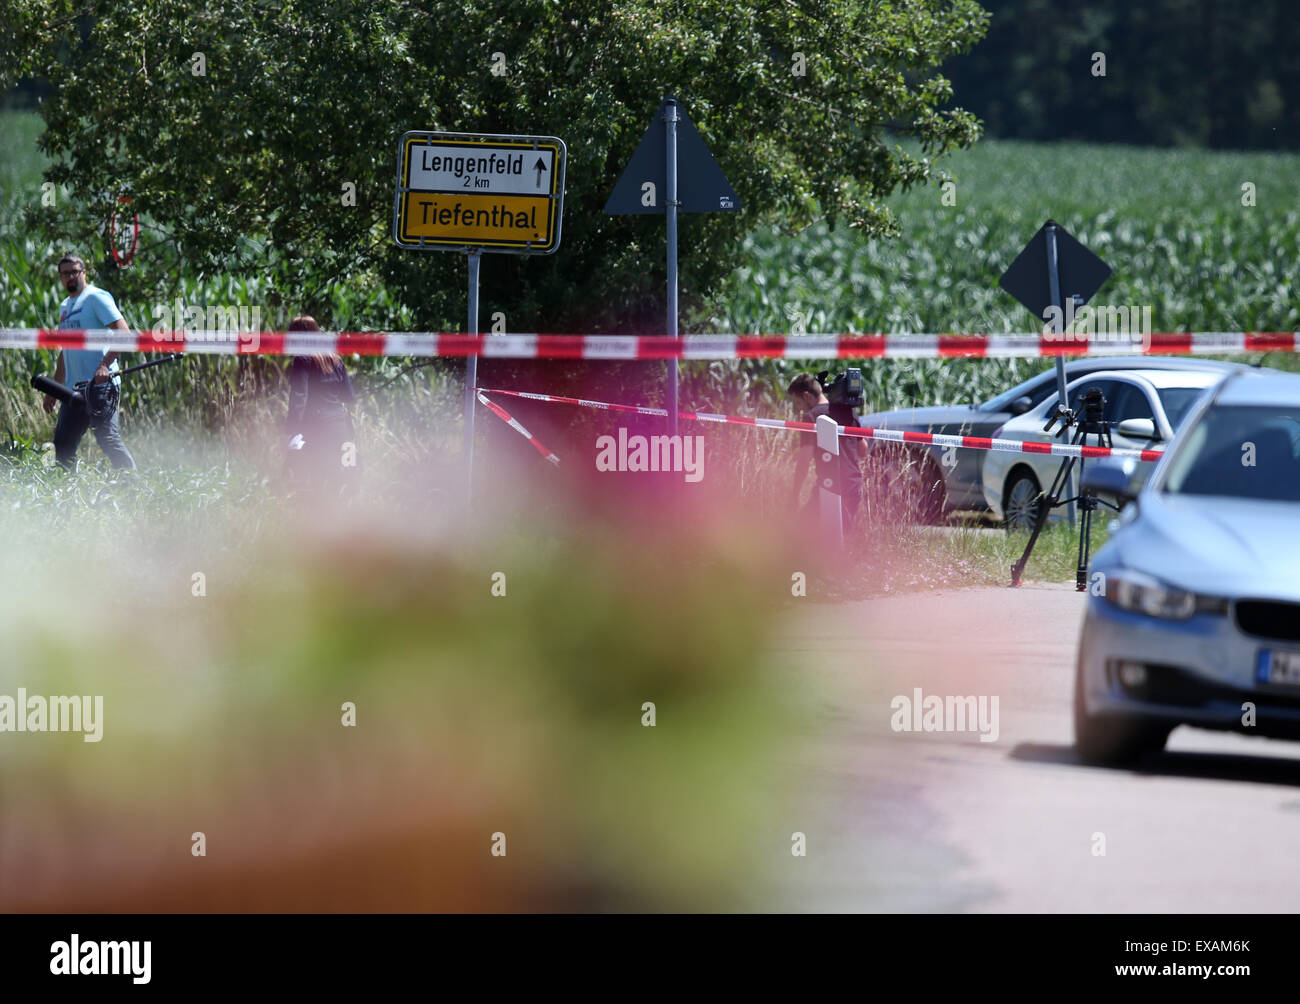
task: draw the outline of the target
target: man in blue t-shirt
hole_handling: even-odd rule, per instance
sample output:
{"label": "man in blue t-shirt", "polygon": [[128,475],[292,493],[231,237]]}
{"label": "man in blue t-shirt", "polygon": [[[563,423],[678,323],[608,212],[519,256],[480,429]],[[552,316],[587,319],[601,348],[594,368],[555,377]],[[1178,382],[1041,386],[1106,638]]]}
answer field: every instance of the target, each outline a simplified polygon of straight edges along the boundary
{"label": "man in blue t-shirt", "polygon": [[[121,439],[116,408],[113,404],[120,388],[117,360],[118,353],[93,350],[61,350],[53,379],[70,387],[85,380],[85,395],[94,412],[102,417],[94,418],[80,405],[61,404],[55,430],[54,441],[57,462],[70,470],[75,467],[77,449],[88,427],[93,429],[97,441],[115,468],[135,468],[134,460]],[[84,261],[75,255],[65,255],[58,264],[58,275],[70,295],[60,304],[58,329],[104,329],[129,330],[110,293],[86,282]],[[47,394],[43,406],[47,413],[53,410],[56,400]]]}

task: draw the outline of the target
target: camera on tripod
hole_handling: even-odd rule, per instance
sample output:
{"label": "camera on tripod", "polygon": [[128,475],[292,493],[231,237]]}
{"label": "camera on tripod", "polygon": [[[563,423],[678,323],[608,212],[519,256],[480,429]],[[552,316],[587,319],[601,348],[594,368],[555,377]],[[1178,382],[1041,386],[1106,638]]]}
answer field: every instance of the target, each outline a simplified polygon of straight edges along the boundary
{"label": "camera on tripod", "polygon": [[823,371],[817,374],[817,379],[828,402],[835,404],[841,404],[851,408],[863,407],[865,403],[865,392],[861,370],[857,368],[848,368],[841,372],[832,380],[828,381],[829,371]]}
{"label": "camera on tripod", "polygon": [[1084,392],[1082,400],[1083,406],[1083,422],[1090,426],[1100,427],[1105,406],[1105,398],[1100,387],[1088,387]]}
{"label": "camera on tripod", "polygon": [[1070,424],[1077,422],[1079,428],[1085,432],[1104,436],[1105,440],[1101,445],[1110,445],[1110,435],[1107,427],[1118,423],[1102,421],[1106,403],[1104,395],[1100,387],[1092,386],[1085,389],[1080,400],[1081,408],[1079,414],[1065,413],[1060,410],[1050,416],[1043,430],[1049,432],[1058,421],[1062,423],[1061,433],[1067,432]]}
{"label": "camera on tripod", "polygon": [[[1076,570],[1076,591],[1087,590],[1087,572],[1091,543],[1091,528],[1093,513],[1102,506],[1119,512],[1119,506],[1097,497],[1096,493],[1082,486],[1085,457],[1068,455],[1062,458],[1061,465],[1049,489],[1042,495],[1034,527],[1024,551],[1012,568],[1012,586],[1020,585],[1027,561],[1052,509],[1064,505],[1077,504],[1080,514],[1079,539]],[[1098,447],[1109,448],[1113,445],[1109,427],[1119,423],[1103,421],[1106,403],[1101,387],[1094,385],[1085,389],[1080,400],[1081,414],[1077,415],[1062,404],[1044,426],[1044,431],[1050,431],[1057,421],[1063,423],[1059,434],[1066,435],[1072,425],[1077,426],[1070,444],[1087,448],[1089,435],[1096,438]],[[1071,472],[1077,463],[1079,469],[1080,491],[1074,497],[1063,498],[1064,491],[1071,485]]]}

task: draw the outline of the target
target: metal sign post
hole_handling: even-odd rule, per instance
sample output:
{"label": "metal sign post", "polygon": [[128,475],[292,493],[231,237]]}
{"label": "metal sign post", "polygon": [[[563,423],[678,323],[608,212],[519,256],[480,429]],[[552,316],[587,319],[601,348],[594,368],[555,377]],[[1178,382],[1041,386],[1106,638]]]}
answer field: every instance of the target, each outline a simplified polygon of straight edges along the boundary
{"label": "metal sign post", "polygon": [[[472,500],[472,484],[475,418],[475,390],[477,383],[477,354],[472,353],[467,356],[464,408],[464,444],[466,497],[467,503]],[[472,248],[467,251],[468,275],[468,305],[467,334],[477,335],[479,331],[478,305],[479,293],[479,272],[481,260],[481,249]]]}
{"label": "metal sign post", "polygon": [[[670,94],[663,99],[650,126],[637,147],[603,209],[610,215],[664,214],[666,218],[667,258],[667,337],[679,338],[678,299],[678,213],[687,212],[739,211],[741,203],[679,101]],[[667,392],[668,431],[675,436],[678,425],[679,360],[671,359]]]}
{"label": "metal sign post", "polygon": [[[1060,290],[1059,261],[1057,242],[1058,224],[1049,220],[1045,227],[1046,257],[1050,301],[1052,307],[1056,308],[1056,319],[1053,323],[1054,333],[1063,336],[1064,328]],[[1067,395],[1067,383],[1064,357],[1058,354],[1055,361],[1058,390],[1058,409],[1067,436],[1074,419],[1069,410]],[[1076,516],[1074,501],[1067,502],[1067,515],[1070,528],[1075,529]]]}
{"label": "metal sign post", "polygon": [[[399,139],[392,239],[400,247],[417,250],[448,250],[466,253],[468,266],[468,334],[478,335],[480,268],[482,252],[554,254],[560,243],[567,149],[557,137],[409,131]],[[467,354],[464,406],[464,456],[467,500],[471,498],[477,369],[477,353]]]}
{"label": "metal sign post", "polygon": [[[1112,273],[1110,267],[1052,219],[1048,219],[1001,277],[999,284],[1043,321],[1052,318],[1050,330],[1043,330],[1043,338],[1065,339],[1062,288],[1068,289],[1072,306],[1086,303]],[[1023,553],[1011,568],[1011,585],[1018,586],[1036,542],[1047,521],[1052,508],[1067,504],[1071,530],[1075,527],[1075,503],[1077,498],[1083,516],[1076,572],[1076,588],[1085,589],[1091,515],[1098,505],[1096,498],[1073,492],[1075,458],[1064,459],[1050,487],[1041,495],[1037,517]],[[1082,419],[1069,408],[1064,357],[1056,352],[1057,412],[1043,429],[1047,433],[1058,421],[1062,427],[1059,434],[1072,443],[1086,446],[1089,434],[1101,440],[1099,445],[1108,445],[1109,436],[1102,418],[1100,392],[1093,401],[1089,392],[1084,395],[1084,415]],[[1072,439],[1069,430],[1078,426]]]}
{"label": "metal sign post", "polygon": [[[1107,264],[1052,219],[1048,219],[999,279],[999,285],[1033,313],[1040,323],[1052,315],[1051,336],[1064,340],[1063,288],[1069,290],[1068,297],[1075,306],[1085,304],[1112,273]],[[1057,353],[1055,361],[1058,392],[1057,415],[1067,439],[1072,425],[1066,386],[1067,380],[1064,357]],[[1068,517],[1071,528],[1075,526],[1075,507],[1071,501],[1068,506]]]}
{"label": "metal sign post", "polygon": [[[666,106],[664,117],[666,153],[665,165],[666,179],[665,194],[667,262],[667,335],[675,339],[679,336],[677,253],[678,249],[677,150],[677,104],[671,103]],[[679,360],[675,357],[670,360],[671,376],[668,391],[668,433],[675,436],[678,429]]]}
{"label": "metal sign post", "polygon": [[[1057,234],[1058,224],[1049,220],[1045,230],[1047,271],[1051,306],[1057,309],[1057,319],[1054,323],[1054,334],[1063,335],[1063,321],[1059,312],[1062,306],[1060,292],[1059,265],[1057,242]],[[1056,368],[1058,387],[1058,411],[1065,412],[1068,408],[1066,385],[1066,374],[1063,355],[1056,355]]]}

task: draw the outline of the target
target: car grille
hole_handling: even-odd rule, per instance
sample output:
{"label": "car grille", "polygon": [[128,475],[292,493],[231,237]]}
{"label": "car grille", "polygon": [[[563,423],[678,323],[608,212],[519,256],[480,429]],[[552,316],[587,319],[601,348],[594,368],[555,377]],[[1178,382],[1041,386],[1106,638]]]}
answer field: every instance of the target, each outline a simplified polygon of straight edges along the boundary
{"label": "car grille", "polygon": [[1300,603],[1258,600],[1240,600],[1235,604],[1237,624],[1246,633],[1265,638],[1287,641],[1300,641]]}

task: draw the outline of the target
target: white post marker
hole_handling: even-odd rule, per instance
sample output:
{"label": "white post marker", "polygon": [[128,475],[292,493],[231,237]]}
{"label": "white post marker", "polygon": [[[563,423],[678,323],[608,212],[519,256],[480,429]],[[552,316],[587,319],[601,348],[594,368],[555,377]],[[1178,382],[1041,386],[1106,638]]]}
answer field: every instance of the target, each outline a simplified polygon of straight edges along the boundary
{"label": "white post marker", "polygon": [[827,415],[818,416],[815,426],[816,440],[816,464],[819,522],[820,529],[827,542],[838,547],[843,545],[842,488],[842,473],[840,467],[839,425]]}

